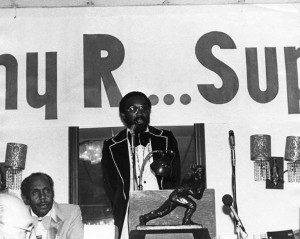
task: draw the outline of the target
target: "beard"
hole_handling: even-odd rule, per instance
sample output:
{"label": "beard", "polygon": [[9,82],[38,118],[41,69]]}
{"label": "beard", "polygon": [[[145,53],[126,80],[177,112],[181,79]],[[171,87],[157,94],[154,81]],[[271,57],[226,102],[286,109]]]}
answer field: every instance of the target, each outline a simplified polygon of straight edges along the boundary
{"label": "beard", "polygon": [[137,117],[132,121],[129,122],[127,119],[128,122],[126,124],[128,128],[131,128],[133,124],[134,125],[136,126],[135,129],[135,133],[139,133],[144,132],[146,131],[149,124],[149,118],[142,116],[138,116],[140,117]]}
{"label": "beard", "polygon": [[138,133],[145,132],[147,128],[148,124],[136,124],[136,133]]}

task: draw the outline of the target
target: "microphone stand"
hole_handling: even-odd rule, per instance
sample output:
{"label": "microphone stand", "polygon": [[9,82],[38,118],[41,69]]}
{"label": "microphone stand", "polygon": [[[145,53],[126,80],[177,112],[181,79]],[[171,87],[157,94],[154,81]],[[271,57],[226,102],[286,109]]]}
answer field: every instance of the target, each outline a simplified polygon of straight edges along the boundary
{"label": "microphone stand", "polygon": [[238,217],[238,212],[236,194],[236,176],[235,171],[236,165],[235,150],[235,146],[233,145],[231,145],[231,149],[232,167],[232,183],[233,201],[233,207],[235,211],[232,212],[236,215],[234,215],[235,233],[237,235],[237,239],[243,239],[242,231],[243,231],[247,234],[243,226],[239,220],[237,219]]}
{"label": "microphone stand", "polygon": [[232,215],[230,215],[233,220],[234,220],[235,228],[235,236],[236,234],[238,239],[242,239],[244,238],[242,232],[242,231],[248,236],[247,232],[246,232],[245,228],[242,223],[242,222],[237,213],[234,207],[233,206],[233,198],[229,195],[227,194],[223,196],[222,200],[224,204],[225,205],[231,209]]}
{"label": "microphone stand", "polygon": [[135,130],[132,130],[131,135],[131,146],[132,158],[133,174],[133,186],[134,190],[136,190],[138,186],[136,171],[135,153]]}
{"label": "microphone stand", "polygon": [[[236,212],[237,214],[238,212],[237,206],[236,191],[236,175],[235,171],[236,167],[235,147],[234,145],[231,145],[231,154],[232,172],[232,184],[233,202],[233,206]],[[238,235],[238,239],[240,239],[240,229],[239,224],[237,220],[235,220],[235,233]]]}

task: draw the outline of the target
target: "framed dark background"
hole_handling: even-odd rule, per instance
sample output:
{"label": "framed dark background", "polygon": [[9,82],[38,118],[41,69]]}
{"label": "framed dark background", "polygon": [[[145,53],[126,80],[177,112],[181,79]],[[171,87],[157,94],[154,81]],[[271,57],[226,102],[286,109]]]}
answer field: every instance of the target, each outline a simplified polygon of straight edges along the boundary
{"label": "framed dark background", "polygon": [[[74,127],[69,127],[69,182],[70,186],[69,197],[69,202],[72,203],[77,204],[81,207],[83,220],[84,224],[105,224],[113,222],[112,210],[109,202],[105,194],[103,186],[101,164],[92,164],[87,161],[79,160],[79,150],[80,144],[89,141],[103,141],[115,135],[125,127],[84,128]],[[160,126],[157,128],[167,129],[173,132],[174,135],[178,142],[178,146],[180,154],[181,164],[181,179],[189,170],[191,164],[197,164],[206,166],[205,147],[205,131],[204,124],[196,124],[188,126]]]}

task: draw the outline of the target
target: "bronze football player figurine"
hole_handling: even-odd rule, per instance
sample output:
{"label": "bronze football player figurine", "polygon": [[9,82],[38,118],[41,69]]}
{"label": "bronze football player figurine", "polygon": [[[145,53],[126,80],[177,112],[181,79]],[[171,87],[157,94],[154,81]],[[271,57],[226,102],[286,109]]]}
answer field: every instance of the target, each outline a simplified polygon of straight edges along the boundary
{"label": "bronze football player figurine", "polygon": [[191,196],[199,201],[202,198],[205,187],[205,167],[200,165],[191,165],[191,171],[185,175],[185,177],[182,182],[181,185],[174,189],[174,190],[169,197],[159,208],[148,213],[140,216],[140,225],[143,226],[149,221],[167,215],[177,207],[180,206],[186,208],[185,214],[183,218],[182,225],[202,225],[192,221],[191,218],[193,214],[196,210],[197,204],[188,196]]}

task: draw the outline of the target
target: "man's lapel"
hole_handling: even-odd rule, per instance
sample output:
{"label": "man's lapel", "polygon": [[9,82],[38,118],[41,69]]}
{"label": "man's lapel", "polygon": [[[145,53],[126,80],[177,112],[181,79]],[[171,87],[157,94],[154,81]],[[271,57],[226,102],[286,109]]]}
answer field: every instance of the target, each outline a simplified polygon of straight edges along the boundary
{"label": "man's lapel", "polygon": [[53,215],[51,219],[49,232],[54,234],[55,232],[58,236],[60,233],[61,229],[63,225],[64,220],[65,220],[63,215],[57,203],[55,202],[53,202],[53,206],[55,210],[55,215]]}
{"label": "man's lapel", "polygon": [[114,161],[121,175],[119,176],[123,175],[126,180],[128,179],[129,181],[130,176],[129,171],[130,173],[129,166],[130,168],[129,160],[130,158],[128,150],[127,131],[127,129],[123,129],[119,134],[114,137],[113,142],[114,142],[110,147],[111,154]]}
{"label": "man's lapel", "polygon": [[113,138],[112,141],[113,142],[109,147],[112,159],[117,169],[120,178],[123,183],[123,191],[125,199],[128,198],[129,194],[130,182],[130,158],[128,150],[127,131],[127,129],[124,129]]}
{"label": "man's lapel", "polygon": [[[168,138],[166,136],[162,136],[162,131],[150,126],[149,125],[150,138],[151,140],[152,150],[167,150]],[[155,159],[155,154],[154,157]]]}

